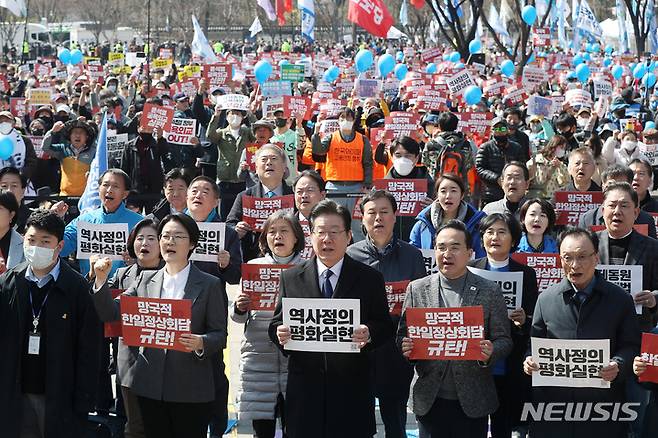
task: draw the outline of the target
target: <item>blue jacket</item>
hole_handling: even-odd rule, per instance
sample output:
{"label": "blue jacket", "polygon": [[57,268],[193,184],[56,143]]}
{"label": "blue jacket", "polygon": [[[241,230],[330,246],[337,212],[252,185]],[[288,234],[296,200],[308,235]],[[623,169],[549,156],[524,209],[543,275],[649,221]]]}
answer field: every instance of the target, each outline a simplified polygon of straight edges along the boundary
{"label": "blue jacket", "polygon": [[[108,213],[101,207],[83,214],[73,220],[66,226],[64,234],[64,246],[60,256],[65,257],[77,251],[77,223],[80,221],[97,224],[106,224],[127,223],[129,232],[144,216],[127,209],[123,201],[114,213]],[[90,267],[89,260],[85,259],[79,260],[80,271],[83,276],[87,275]],[[111,278],[117,268],[125,266],[123,260],[116,260],[112,262],[112,268],[108,277]]]}
{"label": "blue jacket", "polygon": [[[431,220],[431,204],[425,208],[417,215],[415,223],[410,233],[409,242],[413,245],[420,249],[432,249],[434,245],[434,239],[436,230]],[[472,247],[474,251],[475,258],[480,258],[486,256],[486,253],[482,246],[480,233],[478,227],[481,220],[486,214],[467,203],[468,210],[464,220],[467,229],[471,235],[472,239]]]}
{"label": "blue jacket", "polygon": [[[545,234],[543,241],[543,248],[542,253],[546,253],[555,254],[559,253],[556,240],[549,235]],[[538,252],[529,244],[527,237],[527,233],[523,233],[521,238],[516,252],[523,253],[534,253]]]}

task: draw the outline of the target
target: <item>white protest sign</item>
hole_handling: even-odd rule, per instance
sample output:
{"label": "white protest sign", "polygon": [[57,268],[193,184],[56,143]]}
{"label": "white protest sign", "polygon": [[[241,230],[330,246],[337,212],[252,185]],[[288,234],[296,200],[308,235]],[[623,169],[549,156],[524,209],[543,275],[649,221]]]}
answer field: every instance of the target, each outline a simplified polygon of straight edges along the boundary
{"label": "white protest sign", "polygon": [[600,369],[608,365],[610,361],[610,343],[609,339],[594,340],[572,339],[548,339],[531,337],[531,353],[533,361],[538,364],[539,370],[532,373],[532,386],[541,386],[608,388],[611,383],[599,377]]}
{"label": "white protest sign", "polygon": [[262,84],[260,89],[263,97],[268,97],[291,96],[292,94],[292,85],[291,81],[287,80],[280,80],[278,81],[268,81]]}
{"label": "white protest sign", "polygon": [[435,249],[420,249],[423,257],[426,270],[428,274],[438,273],[438,267],[436,261]]}
{"label": "white protest sign", "polygon": [[590,108],[592,107],[592,101],[591,94],[585,90],[579,89],[572,89],[565,92],[565,102],[574,107],[580,107],[582,106]]}
{"label": "white protest sign", "polygon": [[358,343],[352,341],[354,331],[360,324],[360,300],[356,299],[284,298],[283,298],[282,297],[283,324],[290,328],[291,338],[283,347],[287,350],[322,352],[341,352],[356,353],[360,351]]}
{"label": "white protest sign", "polygon": [[191,139],[196,136],[196,119],[184,118],[175,118],[172,119],[170,130],[165,135],[166,140],[170,143],[175,144],[188,145],[192,144]]}
{"label": "white protest sign", "polygon": [[602,96],[612,96],[613,92],[613,85],[609,81],[605,80],[596,79],[593,81],[594,89],[594,98],[598,98]]}
{"label": "white protest sign", "polygon": [[198,242],[193,253],[190,257],[190,261],[204,261],[217,262],[217,255],[220,250],[224,250],[225,234],[226,224],[218,222],[198,222],[197,224],[200,232]]}
{"label": "white protest sign", "polygon": [[522,83],[525,86],[529,88],[533,88],[533,87],[549,81],[549,76],[547,72],[542,68],[529,66],[525,66],[523,70]]}
{"label": "white protest sign", "polygon": [[249,108],[249,96],[238,94],[227,94],[225,95],[221,95],[217,100],[217,104],[221,109],[228,110],[238,110],[247,111]]}
{"label": "white protest sign", "polygon": [[[606,280],[617,285],[633,296],[642,291],[643,269],[643,265],[598,265],[596,268],[603,276]],[[635,307],[637,315],[642,313],[642,305],[638,303]]]}
{"label": "white protest sign", "polygon": [[522,303],[523,281],[523,272],[504,272],[492,271],[469,267],[468,269],[473,273],[488,280],[493,281],[499,285],[502,290],[508,312],[508,314],[514,310],[521,307]]}
{"label": "white protest sign", "polygon": [[128,144],[128,134],[126,133],[121,134],[107,135],[107,155],[108,163],[113,167],[121,167],[122,163],[122,155],[124,151]]}
{"label": "white protest sign", "polygon": [[129,232],[127,223],[103,224],[90,223],[82,221],[77,222],[77,252],[76,257],[79,259],[88,259],[93,255],[99,255],[110,258],[112,260],[123,260],[122,254],[126,251],[126,244]]}
{"label": "white protest sign", "polygon": [[469,72],[469,71],[465,69],[449,77],[446,81],[449,91],[455,96],[461,94],[467,87],[472,85],[476,85]]}
{"label": "white protest sign", "polygon": [[658,149],[656,144],[649,144],[651,145],[639,142],[638,145],[639,151],[645,155],[649,161],[652,166],[658,166]]}

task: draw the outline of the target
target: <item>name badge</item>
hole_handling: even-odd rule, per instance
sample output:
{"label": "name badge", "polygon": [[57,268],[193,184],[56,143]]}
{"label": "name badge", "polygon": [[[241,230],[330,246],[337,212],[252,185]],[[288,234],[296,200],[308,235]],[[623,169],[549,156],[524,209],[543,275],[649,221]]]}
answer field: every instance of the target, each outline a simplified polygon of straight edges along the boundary
{"label": "name badge", "polygon": [[40,347],[40,334],[38,333],[32,332],[29,334],[28,347],[28,354],[31,355],[39,355]]}

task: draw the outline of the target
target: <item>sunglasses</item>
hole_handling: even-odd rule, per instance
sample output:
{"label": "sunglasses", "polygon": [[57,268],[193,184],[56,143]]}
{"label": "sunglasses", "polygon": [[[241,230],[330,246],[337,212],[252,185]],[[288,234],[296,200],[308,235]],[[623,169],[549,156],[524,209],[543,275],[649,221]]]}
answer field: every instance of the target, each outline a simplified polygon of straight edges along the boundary
{"label": "sunglasses", "polygon": [[508,128],[503,126],[499,127],[493,127],[492,130],[494,132],[501,132],[499,133],[507,132],[508,130]]}

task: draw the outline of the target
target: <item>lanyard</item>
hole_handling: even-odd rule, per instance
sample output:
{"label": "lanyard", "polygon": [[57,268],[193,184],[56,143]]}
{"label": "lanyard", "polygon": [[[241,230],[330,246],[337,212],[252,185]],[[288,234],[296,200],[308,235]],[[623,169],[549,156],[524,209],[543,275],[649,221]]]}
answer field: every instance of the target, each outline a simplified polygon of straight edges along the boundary
{"label": "lanyard", "polygon": [[47,300],[49,296],[50,291],[47,293],[42,302],[38,311],[38,313],[35,313],[33,302],[31,289],[28,288],[29,294],[30,304],[30,308],[32,312],[33,318],[33,322],[34,332],[37,333],[38,323],[39,325],[39,319]]}

